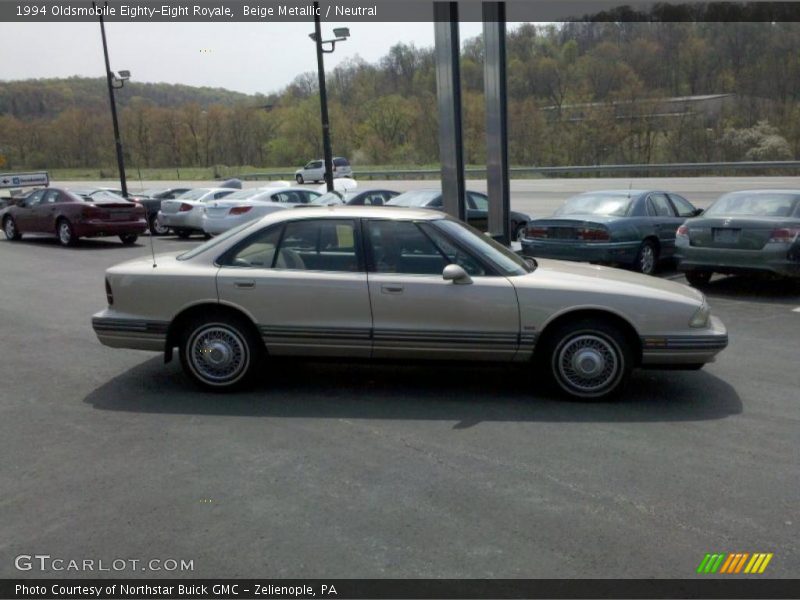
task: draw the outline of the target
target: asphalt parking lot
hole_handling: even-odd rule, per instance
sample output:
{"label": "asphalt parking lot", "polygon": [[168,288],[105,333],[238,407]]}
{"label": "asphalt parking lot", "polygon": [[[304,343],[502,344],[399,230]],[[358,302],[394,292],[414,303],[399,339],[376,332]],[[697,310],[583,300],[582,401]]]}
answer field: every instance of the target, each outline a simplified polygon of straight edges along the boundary
{"label": "asphalt parking lot", "polygon": [[[800,556],[797,540],[800,523],[800,397],[797,372],[800,353],[800,285],[740,278],[716,278],[706,290],[713,309],[729,327],[730,345],[715,363],[698,372],[639,371],[621,400],[611,403],[568,402],[545,394],[524,368],[297,363],[272,364],[252,391],[225,396],[198,391],[182,373],[177,361],[165,366],[160,355],[101,347],[91,330],[90,316],[105,306],[102,270],[122,260],[150,254],[147,236],[128,249],[115,239],[82,241],[77,248],[62,248],[52,239],[28,237],[17,244],[0,239],[0,455],[0,577],[84,576],[80,573],[17,571],[13,562],[18,554],[46,554],[67,559],[193,559],[194,571],[89,573],[85,576],[256,577],[532,577],[691,577],[706,552],[774,552],[766,577],[796,577]],[[536,189],[514,204],[538,214],[571,192],[572,181],[537,198]],[[201,240],[156,239],[156,252],[192,247]],[[712,182],[691,182],[711,196]]]}

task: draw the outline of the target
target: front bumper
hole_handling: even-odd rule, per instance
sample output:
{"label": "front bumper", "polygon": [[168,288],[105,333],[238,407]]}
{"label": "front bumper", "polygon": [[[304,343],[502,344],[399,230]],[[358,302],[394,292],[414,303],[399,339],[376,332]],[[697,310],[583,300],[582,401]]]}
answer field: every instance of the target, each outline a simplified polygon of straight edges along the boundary
{"label": "front bumper", "polygon": [[713,362],[717,354],[727,347],[729,341],[726,328],[720,319],[712,315],[709,321],[709,327],[705,329],[700,329],[695,333],[690,333],[678,335],[665,335],[641,336],[642,350],[642,367],[677,366]]}
{"label": "front bumper", "polygon": [[560,241],[552,240],[542,240],[522,239],[522,255],[533,257],[585,262],[630,264],[634,262],[640,245],[639,241],[623,242],[611,242],[607,243],[599,242],[581,242],[569,240]]}
{"label": "front bumper", "polygon": [[159,221],[164,226],[177,229],[202,230],[202,212],[196,208],[191,211],[172,213],[165,213],[159,210]]}
{"label": "front bumper", "polygon": [[121,316],[109,309],[107,309],[92,316],[92,326],[99,340],[103,345],[115,348],[123,348],[153,351],[164,351],[166,343],[169,322],[129,318]]}
{"label": "front bumper", "polygon": [[745,250],[710,248],[704,248],[680,245],[676,249],[676,257],[678,261],[678,269],[682,271],[710,271],[726,274],[746,274],[766,273],[788,277],[800,277],[800,244],[772,244],[760,250]]}

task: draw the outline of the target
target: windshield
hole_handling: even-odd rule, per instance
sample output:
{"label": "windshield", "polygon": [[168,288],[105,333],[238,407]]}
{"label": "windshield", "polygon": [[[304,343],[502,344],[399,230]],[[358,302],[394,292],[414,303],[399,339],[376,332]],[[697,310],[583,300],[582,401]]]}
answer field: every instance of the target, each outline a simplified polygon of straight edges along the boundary
{"label": "windshield", "polygon": [[554,216],[581,215],[623,216],[627,213],[631,200],[627,195],[593,194],[583,194],[569,199],[558,209],[554,212]]}
{"label": "windshield", "polygon": [[401,194],[390,200],[387,205],[393,206],[416,207],[426,206],[429,202],[441,194],[441,192],[434,190],[422,190],[418,191],[412,191]]}
{"label": "windshield", "polygon": [[177,260],[188,260],[228,239],[241,231],[258,224],[261,220],[257,219],[245,223],[231,229],[219,235],[214,237],[202,244],[184,253],[177,256]]}
{"label": "windshield", "polygon": [[167,192],[169,188],[149,188],[141,192],[141,195],[147,197],[153,197],[160,194]]}
{"label": "windshield", "polygon": [[343,204],[341,193],[335,191],[331,191],[315,198],[309,204],[320,205]]}
{"label": "windshield", "polygon": [[705,215],[719,215],[765,217],[789,217],[795,212],[800,196],[786,193],[744,194],[738,193],[724,196],[715,202],[710,208],[706,210]]}
{"label": "windshield", "polygon": [[432,221],[435,226],[445,232],[472,253],[487,260],[497,267],[504,276],[521,275],[532,272],[534,268],[531,264],[498,242],[468,225],[446,218]]}
{"label": "windshield", "polygon": [[254,188],[252,189],[240,190],[232,193],[224,197],[227,200],[246,199],[251,198],[258,195],[268,193],[268,192],[259,188]]}
{"label": "windshield", "polygon": [[175,199],[184,200],[197,200],[210,191],[205,188],[198,188],[186,192]]}

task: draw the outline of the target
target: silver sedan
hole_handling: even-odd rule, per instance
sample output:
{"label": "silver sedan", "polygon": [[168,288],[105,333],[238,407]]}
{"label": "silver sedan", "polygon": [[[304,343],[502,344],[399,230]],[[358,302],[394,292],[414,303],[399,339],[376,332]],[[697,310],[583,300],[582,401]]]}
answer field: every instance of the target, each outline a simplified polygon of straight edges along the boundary
{"label": "silver sedan", "polygon": [[217,235],[237,226],[276,211],[303,205],[307,205],[322,194],[303,188],[287,187],[281,188],[269,187],[238,191],[218,201],[209,202],[203,209],[202,228],[208,234]]}
{"label": "silver sedan", "polygon": [[100,341],[107,346],[164,352],[168,361],[176,347],[186,373],[205,387],[222,390],[239,386],[260,371],[261,362],[275,356],[343,356],[364,359],[446,359],[519,362],[541,369],[562,393],[579,398],[600,399],[618,392],[634,367],[700,369],[728,344],[727,332],[720,320],[712,316],[703,293],[684,285],[611,268],[548,260],[526,261],[465,224],[430,210],[341,206],[280,211],[241,226],[187,252],[156,257],[156,269],[149,258],[119,264],[106,271],[107,308],[93,317],[93,326]]}

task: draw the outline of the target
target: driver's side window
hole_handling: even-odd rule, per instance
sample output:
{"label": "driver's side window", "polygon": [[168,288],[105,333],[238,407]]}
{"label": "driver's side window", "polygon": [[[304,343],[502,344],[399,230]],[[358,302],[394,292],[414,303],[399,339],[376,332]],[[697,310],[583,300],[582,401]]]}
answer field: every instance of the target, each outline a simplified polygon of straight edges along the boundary
{"label": "driver's side window", "polygon": [[275,253],[283,226],[276,226],[265,229],[250,237],[227,253],[220,260],[220,264],[224,266],[255,268],[272,268],[275,257]]}
{"label": "driver's side window", "polygon": [[46,190],[40,190],[33,193],[24,201],[24,207],[31,208],[38,205],[41,201],[44,195]]}

